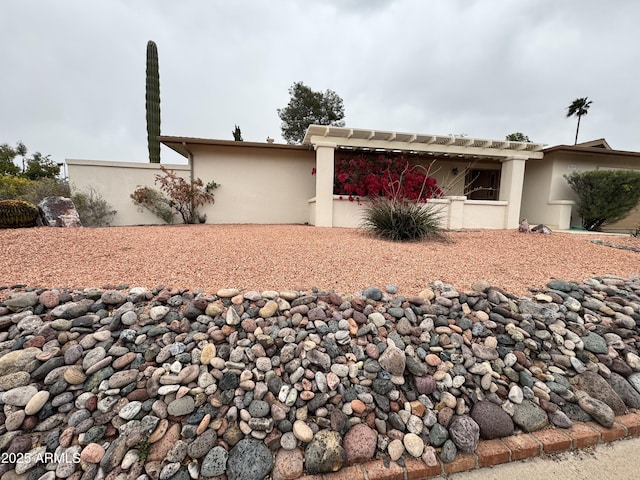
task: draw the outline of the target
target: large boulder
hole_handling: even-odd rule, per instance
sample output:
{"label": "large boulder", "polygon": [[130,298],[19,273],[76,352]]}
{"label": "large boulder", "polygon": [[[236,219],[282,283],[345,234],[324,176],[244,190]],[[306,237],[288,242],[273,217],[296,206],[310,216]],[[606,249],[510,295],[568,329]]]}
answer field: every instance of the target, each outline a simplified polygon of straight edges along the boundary
{"label": "large boulder", "polygon": [[274,462],[273,455],[263,442],[255,439],[243,439],[229,451],[227,462],[227,476],[229,480],[261,480],[267,477],[271,472]]}
{"label": "large boulder", "polygon": [[305,465],[308,473],[312,475],[335,472],[341,469],[346,461],[346,455],[341,443],[340,435],[336,432],[328,430],[320,430],[314,437],[307,447],[305,453]]}
{"label": "large boulder", "polygon": [[544,410],[535,403],[529,400],[525,400],[520,404],[514,404],[513,423],[522,429],[523,431],[528,433],[540,430],[548,425],[548,415]]}
{"label": "large boulder", "polygon": [[489,401],[480,401],[474,405],[470,414],[471,416],[479,426],[481,438],[487,440],[509,436],[513,434],[515,429],[513,421],[509,414],[499,406]]}
{"label": "large boulder", "polygon": [[43,226],[60,227],[82,227],[79,215],[73,202],[70,198],[62,197],[46,197],[37,205],[40,212],[40,222]]}
{"label": "large boulder", "polygon": [[587,371],[573,377],[576,383],[575,388],[585,391],[591,397],[601,401],[608,405],[613,410],[616,415],[623,415],[626,411],[626,405],[611,385],[599,374],[591,371]]}
{"label": "large boulder", "polygon": [[365,423],[361,423],[353,426],[345,435],[343,441],[343,446],[346,456],[346,463],[350,465],[358,463],[365,463],[374,458],[377,444],[377,433]]}
{"label": "large boulder", "polygon": [[467,415],[461,415],[463,416],[455,417],[449,427],[449,433],[458,450],[465,452],[474,452],[479,442],[480,428],[477,422],[473,420],[473,418]]}

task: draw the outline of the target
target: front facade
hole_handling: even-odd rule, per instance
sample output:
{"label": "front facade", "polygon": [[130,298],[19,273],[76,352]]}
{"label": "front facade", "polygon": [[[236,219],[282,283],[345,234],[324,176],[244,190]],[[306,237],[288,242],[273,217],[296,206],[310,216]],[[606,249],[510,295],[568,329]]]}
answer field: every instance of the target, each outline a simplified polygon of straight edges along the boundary
{"label": "front facade", "polygon": [[207,223],[227,224],[234,223],[282,224],[307,222],[307,200],[314,195],[314,179],[310,173],[316,164],[313,150],[307,146],[200,139],[177,137],[160,137],[162,143],[187,158],[192,168],[193,178],[200,178],[206,183],[212,180],[221,185],[214,191],[215,204],[202,206],[199,211],[207,216]]}
{"label": "front facade", "polygon": [[[316,152],[316,187],[315,198],[310,201],[309,223],[319,226],[356,226],[359,222],[359,215],[345,215],[343,202],[333,196],[335,158],[341,150],[371,152],[406,153],[422,157],[426,163],[433,161],[437,170],[434,176],[438,179],[440,185],[445,185],[445,193],[455,194],[446,197],[441,205],[441,217],[446,228],[454,229],[467,228],[514,228],[518,227],[525,167],[526,161],[539,161],[542,157],[542,144],[470,138],[458,136],[445,136],[369,130],[341,127],[310,125],[302,143],[313,146]],[[494,179],[500,178],[499,185],[493,185],[497,200],[474,200],[466,198],[465,191],[469,185],[463,181],[458,183],[458,191],[451,191],[446,186],[447,180],[452,176],[475,169],[480,171],[479,165],[494,172]]]}
{"label": "front facade", "polygon": [[[452,230],[469,228],[510,229],[517,227],[521,218],[527,217],[531,224],[545,223],[553,228],[565,229],[580,222],[572,215],[574,197],[562,175],[567,169],[620,168],[640,168],[640,153],[620,152],[588,144],[572,147],[560,146],[543,150],[544,144],[450,136],[417,134],[311,125],[301,145],[290,145],[162,136],[160,142],[187,158],[187,165],[164,165],[185,178],[200,178],[206,183],[213,180],[221,186],[215,191],[215,204],[202,206],[200,213],[205,214],[207,223],[309,224],[322,227],[357,227],[360,223],[365,201],[353,202],[334,193],[335,160],[345,156],[364,154],[402,154],[413,162],[427,167],[445,193],[444,197],[427,201],[438,209],[444,227]],[[159,219],[136,208],[128,197],[138,185],[153,186],[160,165],[68,160],[70,181],[76,189],[96,188],[117,211],[114,225],[127,225],[160,223]]]}

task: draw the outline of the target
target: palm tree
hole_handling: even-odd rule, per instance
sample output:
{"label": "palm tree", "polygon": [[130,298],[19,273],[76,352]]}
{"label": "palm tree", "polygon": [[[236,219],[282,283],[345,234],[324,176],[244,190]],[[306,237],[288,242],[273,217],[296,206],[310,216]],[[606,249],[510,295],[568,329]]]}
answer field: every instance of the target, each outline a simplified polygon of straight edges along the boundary
{"label": "palm tree", "polygon": [[588,100],[588,97],[584,97],[575,99],[567,109],[567,118],[571,117],[575,115],[578,119],[575,140],[574,144],[577,144],[581,116],[586,115],[590,106],[592,101]]}

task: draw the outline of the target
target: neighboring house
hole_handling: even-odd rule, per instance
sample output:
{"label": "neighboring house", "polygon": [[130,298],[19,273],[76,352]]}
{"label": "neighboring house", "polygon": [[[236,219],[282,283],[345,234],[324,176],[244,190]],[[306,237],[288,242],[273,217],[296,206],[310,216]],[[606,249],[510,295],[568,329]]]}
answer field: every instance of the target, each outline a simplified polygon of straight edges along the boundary
{"label": "neighboring house", "polygon": [[[301,145],[297,145],[161,136],[160,142],[187,158],[188,165],[164,165],[187,178],[200,178],[206,183],[212,180],[221,185],[215,192],[215,204],[202,207],[208,223],[308,224],[325,227],[356,227],[360,222],[363,205],[333,194],[334,164],[336,158],[357,154],[401,153],[413,162],[427,166],[445,192],[446,197],[428,201],[440,208],[443,225],[450,229],[475,228],[506,229],[516,228],[521,218],[526,217],[531,224],[544,223],[556,229],[580,224],[579,219],[571,219],[573,195],[562,175],[570,164],[579,169],[602,168],[639,168],[640,153],[613,151],[601,140],[603,147],[589,144],[544,148],[544,144],[450,136],[418,134],[311,125]],[[97,187],[104,197],[118,212],[113,223],[117,225],[160,223],[159,219],[137,209],[128,197],[138,185],[154,186],[154,178],[159,172],[158,164],[68,160],[70,181],[75,188]]]}
{"label": "neighboring house", "polygon": [[[612,149],[604,138],[575,145],[561,145],[543,149],[544,157],[542,162],[531,162],[527,163],[523,193],[521,215],[532,223],[544,223],[554,228],[566,229],[581,226],[581,221],[574,208],[576,197],[563,175],[575,171],[582,171],[608,169],[633,169],[640,170],[640,152],[631,152]],[[604,231],[621,232],[631,232],[640,222],[640,209],[636,208],[628,217],[617,223],[603,227]]]}

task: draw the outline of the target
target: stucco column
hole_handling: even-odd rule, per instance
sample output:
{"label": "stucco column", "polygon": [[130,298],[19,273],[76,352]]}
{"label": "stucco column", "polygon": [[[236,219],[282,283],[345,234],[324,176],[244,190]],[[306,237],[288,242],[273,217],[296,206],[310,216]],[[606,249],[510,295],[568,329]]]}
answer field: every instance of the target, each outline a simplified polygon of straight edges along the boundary
{"label": "stucco column", "polygon": [[316,204],[315,225],[323,227],[333,227],[333,196],[334,174],[334,155],[337,144],[328,142],[319,142],[315,144],[316,156]]}
{"label": "stucco column", "polygon": [[520,218],[519,218],[521,206],[526,159],[514,158],[507,158],[502,162],[500,183],[499,200],[508,202],[504,225],[504,228],[510,229],[519,227]]}

